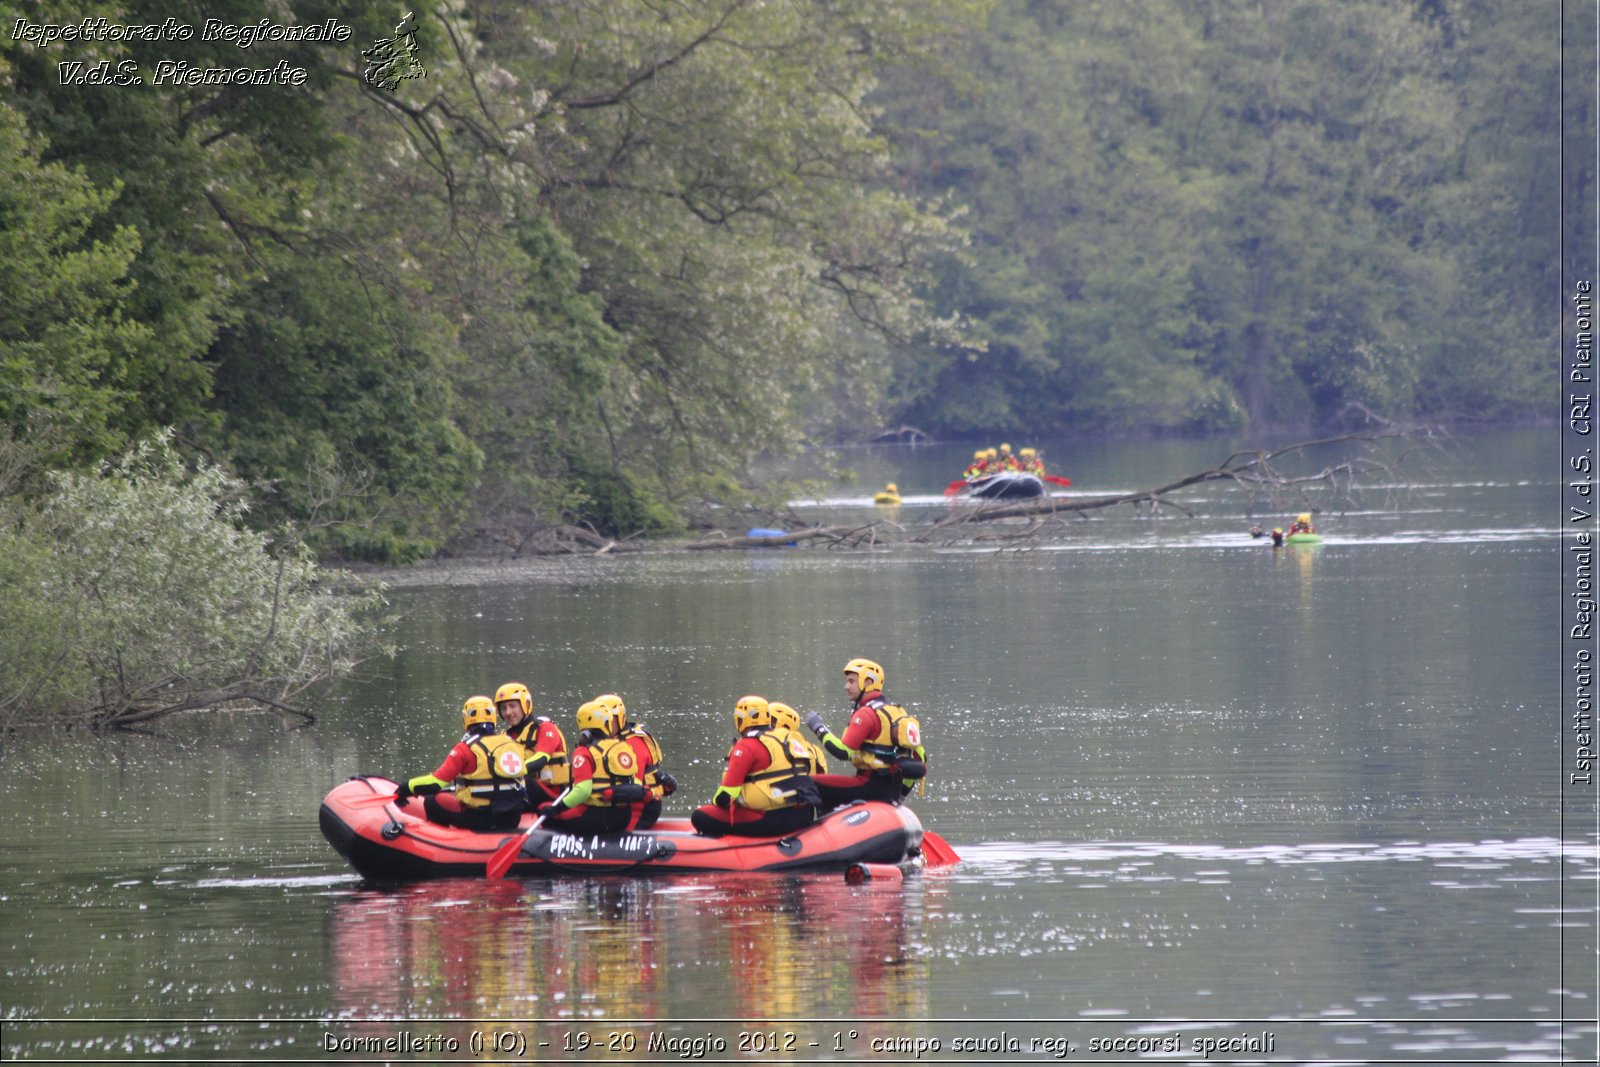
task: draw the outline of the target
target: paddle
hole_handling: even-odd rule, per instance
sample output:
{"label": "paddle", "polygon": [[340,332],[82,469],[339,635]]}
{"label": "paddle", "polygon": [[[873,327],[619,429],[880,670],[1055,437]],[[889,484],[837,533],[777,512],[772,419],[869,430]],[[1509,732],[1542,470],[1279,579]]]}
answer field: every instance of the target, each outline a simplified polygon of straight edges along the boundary
{"label": "paddle", "polygon": [[954,495],[967,485],[966,479],[962,479],[951,482],[944,492],[944,495]]}
{"label": "paddle", "polygon": [[375,794],[365,797],[359,797],[350,801],[351,806],[361,807],[394,801],[398,799],[398,794],[391,793],[387,794]]}
{"label": "paddle", "polygon": [[1072,483],[1070,478],[1052,475],[1041,475],[1042,480],[1058,486],[1069,487]]}
{"label": "paddle", "polygon": [[[488,861],[486,867],[486,878],[491,881],[501,878],[512,866],[520,852],[524,843],[544,823],[544,816],[540,814],[526,830],[502,843]],[[570,788],[555,799],[558,803],[566,797]]]}
{"label": "paddle", "polygon": [[922,841],[922,851],[928,867],[952,865],[961,862],[961,858],[943,837],[932,831],[924,830]]}

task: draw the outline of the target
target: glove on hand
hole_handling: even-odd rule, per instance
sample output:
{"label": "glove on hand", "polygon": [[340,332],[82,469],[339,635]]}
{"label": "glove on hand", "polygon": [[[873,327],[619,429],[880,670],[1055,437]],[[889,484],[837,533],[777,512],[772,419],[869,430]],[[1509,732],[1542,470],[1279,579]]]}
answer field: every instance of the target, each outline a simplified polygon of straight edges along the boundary
{"label": "glove on hand", "polygon": [[547,819],[560,817],[568,809],[563,805],[556,802],[549,802],[542,805],[538,808],[538,814],[542,817]]}
{"label": "glove on hand", "polygon": [[414,794],[408,781],[397,785],[395,802],[398,807],[404,808]]}
{"label": "glove on hand", "polygon": [[737,794],[735,790],[730,789],[726,787],[720,787],[714,796],[712,803],[716,806],[722,808],[731,808],[734,798]]}
{"label": "glove on hand", "polygon": [[665,796],[671,796],[677,791],[678,785],[677,780],[669,773],[659,773],[658,780]]}
{"label": "glove on hand", "polygon": [[828,732],[820,713],[813,711],[807,713],[802,720],[805,726],[813,732],[819,739],[825,736]]}

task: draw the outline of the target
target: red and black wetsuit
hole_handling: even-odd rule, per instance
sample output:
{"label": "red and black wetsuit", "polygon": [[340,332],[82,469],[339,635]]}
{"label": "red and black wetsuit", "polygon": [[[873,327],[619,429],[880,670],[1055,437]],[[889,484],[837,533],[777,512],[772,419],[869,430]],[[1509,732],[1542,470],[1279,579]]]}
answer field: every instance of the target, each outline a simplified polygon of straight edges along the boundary
{"label": "red and black wetsuit", "polygon": [[[817,795],[811,784],[809,751],[801,760],[790,759],[790,767],[780,767],[787,784],[797,785],[793,799],[784,806],[762,810],[734,803],[733,798],[744,793],[748,784],[763,777],[773,766],[773,749],[763,738],[763,733],[776,742],[768,730],[757,729],[748,732],[737,740],[729,753],[718,793],[719,799],[727,802],[726,807],[716,803],[703,805],[690,814],[691,823],[697,831],[708,836],[782,836],[803,828],[815,820]],[[780,737],[786,740],[792,735],[782,730]]]}
{"label": "red and black wetsuit", "polygon": [[[853,775],[824,774],[813,777],[821,799],[820,810],[827,811],[855,800],[880,800],[898,804],[910,789],[893,771],[860,769]],[[887,703],[881,689],[861,693],[844,733],[836,742],[849,749],[859,751],[879,735],[883,723],[878,710]],[[825,741],[824,746],[831,754],[841,758],[848,758],[846,754],[835,749]]]}

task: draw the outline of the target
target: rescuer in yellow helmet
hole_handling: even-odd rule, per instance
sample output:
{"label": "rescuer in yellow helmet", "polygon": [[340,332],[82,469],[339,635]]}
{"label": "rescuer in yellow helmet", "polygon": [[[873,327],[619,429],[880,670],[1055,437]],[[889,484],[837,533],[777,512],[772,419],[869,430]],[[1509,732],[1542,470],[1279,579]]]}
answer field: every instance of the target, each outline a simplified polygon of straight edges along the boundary
{"label": "rescuer in yellow helmet", "polygon": [[853,763],[857,772],[854,776],[826,774],[815,776],[823,812],[857,799],[886,801],[897,804],[926,773],[926,756],[918,721],[901,706],[890,703],[884,695],[885,672],[877,662],[855,657],[844,665],[845,691],[852,703],[852,715],[843,735],[836,737],[828,730],[819,714],[812,712],[803,717],[804,724],[816,734],[828,754]]}
{"label": "rescuer in yellow helmet", "polygon": [[776,731],[769,702],[760,696],[748,695],[736,702],[733,718],[737,739],[727,755],[727,765],[713,800],[691,812],[691,823],[699,833],[709,836],[783,836],[808,826],[816,817],[817,790],[813,780],[814,762],[811,747],[788,731]]}
{"label": "rescuer in yellow helmet", "polygon": [[461,707],[465,733],[433,773],[417,776],[399,784],[395,804],[404,808],[414,794],[423,796],[424,817],[439,824],[483,831],[514,829],[527,806],[524,784],[524,754],[521,744],[499,731],[494,705],[488,696],[470,696]]}
{"label": "rescuer in yellow helmet", "polygon": [[570,782],[567,742],[558,725],[550,717],[533,714],[532,696],[527,686],[519,682],[509,682],[500,686],[495,693],[494,704],[505,733],[521,744],[525,752],[527,784],[531,805],[535,807],[556,798]]}
{"label": "rescuer in yellow helmet", "polygon": [[639,776],[647,795],[635,828],[641,830],[649,829],[658,821],[662,808],[662,799],[676,792],[677,782],[673,775],[665,771],[663,751],[657,739],[645,726],[633,720],[621,697],[613,692],[596,697],[595,701],[618,724],[615,735],[633,746],[640,767]]}
{"label": "rescuer in yellow helmet", "polygon": [[577,713],[578,743],[571,752],[571,784],[563,797],[538,808],[549,829],[584,835],[629,833],[636,829],[647,794],[640,778],[641,765],[633,746],[619,736],[624,726],[623,717],[613,708],[594,699],[581,705]]}

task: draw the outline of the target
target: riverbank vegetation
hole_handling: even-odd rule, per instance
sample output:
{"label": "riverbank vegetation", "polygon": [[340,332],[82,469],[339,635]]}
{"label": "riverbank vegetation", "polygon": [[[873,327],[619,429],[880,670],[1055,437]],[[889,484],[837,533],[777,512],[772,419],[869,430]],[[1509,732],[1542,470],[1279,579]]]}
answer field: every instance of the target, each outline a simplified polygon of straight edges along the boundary
{"label": "riverbank vegetation", "polygon": [[17,494],[0,495],[0,581],[6,625],[0,628],[0,731],[21,723],[44,722],[100,728],[132,728],[181,711],[235,705],[268,708],[304,718],[303,695],[384,651],[371,624],[383,602],[381,586],[371,583],[356,591],[330,584],[295,531],[253,531],[246,523],[247,485],[212,464],[191,470],[166,438],[155,438],[93,471],[53,473],[31,506],[19,507]]}
{"label": "riverbank vegetation", "polygon": [[[1051,2],[931,0],[426,5],[415,22],[422,75],[388,92],[363,80],[360,49],[393,34],[400,6],[250,0],[230,7],[232,21],[346,25],[347,43],[3,40],[0,167],[0,423],[53,470],[86,470],[167,426],[186,454],[211,458],[252,484],[260,522],[316,518],[316,548],[346,558],[400,563],[433,553],[455,536],[571,521],[608,535],[679,532],[697,503],[749,500],[748,459],[909,423],[937,436],[1267,430],[1335,426],[1353,409],[1432,418],[1508,419],[1534,413],[1556,321],[1540,308],[1559,270],[1562,192],[1579,229],[1592,205],[1583,168],[1563,171],[1560,64],[1563,6],[1468,0]],[[153,69],[176,54],[199,67],[290,65],[307,73],[303,86],[154,84]],[[6,26],[79,23],[81,4],[0,2]],[[104,59],[142,74],[138,86],[64,84],[63,63]],[[115,23],[160,23],[168,7],[133,1],[94,8]]]}
{"label": "riverbank vegetation", "polygon": [[[1081,0],[700,0],[668,5],[592,0],[533,5],[457,0],[415,9],[416,76],[385,89],[366,79],[360,50],[393,35],[406,6],[335,0],[238,0],[226,19],[237,26],[330,24],[350,30],[344,43],[200,34],[184,40],[16,32],[15,26],[144,25],[174,18],[170,4],[0,0],[0,260],[0,432],[21,464],[4,491],[13,528],[39,524],[69,479],[109,478],[142,443],[163,436],[190,467],[238,478],[243,529],[300,531],[321,558],[404,565],[467,539],[520,544],[560,528],[612,539],[687,533],[700,506],[761,503],[750,461],[906,425],[937,436],[1220,432],[1254,435],[1345,425],[1352,411],[1431,420],[1523,418],[1536,414],[1558,323],[1542,309],[1567,256],[1586,256],[1593,209],[1583,152],[1561,152],[1562,128],[1584,129],[1582,93],[1561,97],[1561,39],[1593,40],[1592,12],[1570,5],[1463,0],[1144,0],[1130,5]],[[154,76],[171,59],[202,69],[293,68],[298,85],[219,84]]]}

